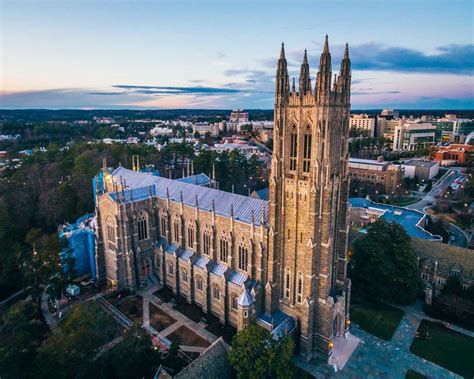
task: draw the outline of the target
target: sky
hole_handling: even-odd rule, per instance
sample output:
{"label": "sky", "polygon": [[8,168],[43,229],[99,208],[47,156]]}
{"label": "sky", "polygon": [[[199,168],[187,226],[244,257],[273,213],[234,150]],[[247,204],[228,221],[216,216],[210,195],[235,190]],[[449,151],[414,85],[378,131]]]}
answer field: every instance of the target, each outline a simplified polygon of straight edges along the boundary
{"label": "sky", "polygon": [[344,44],[349,43],[352,66],[352,109],[392,108],[415,109],[474,109],[474,2],[470,0],[356,0],[308,1],[252,0],[189,1],[177,0],[162,1],[120,0],[0,0],[0,109],[32,108],[131,109],[189,108],[228,109],[233,108],[272,109],[274,100],[274,75],[281,45],[284,41],[290,76],[297,78],[304,50],[308,49],[313,85],[325,35],[328,34],[334,73],[338,70]]}

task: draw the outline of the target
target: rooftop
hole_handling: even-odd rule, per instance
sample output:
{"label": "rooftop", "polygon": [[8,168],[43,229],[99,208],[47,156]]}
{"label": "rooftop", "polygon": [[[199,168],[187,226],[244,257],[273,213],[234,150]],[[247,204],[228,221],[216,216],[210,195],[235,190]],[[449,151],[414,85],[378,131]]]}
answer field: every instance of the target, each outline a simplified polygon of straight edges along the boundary
{"label": "rooftop", "polygon": [[432,167],[436,165],[439,165],[439,162],[432,161],[418,160],[411,160],[402,164],[404,166],[408,166],[427,167]]}
{"label": "rooftop", "polygon": [[119,167],[111,172],[113,179],[116,183],[120,184],[122,178],[125,182],[126,188],[123,195],[119,194],[118,199],[115,193],[108,193],[114,201],[122,201],[124,197],[126,203],[133,201],[145,199],[151,196],[155,196],[165,199],[169,197],[170,200],[176,202],[182,202],[186,205],[194,207],[198,204],[198,209],[205,211],[210,211],[215,210],[216,214],[228,217],[233,216],[235,220],[241,221],[247,223],[252,223],[252,213],[255,226],[261,226],[261,216],[263,210],[264,216],[264,224],[267,225],[268,211],[268,206],[267,201],[214,189],[205,187],[198,185],[156,176],[146,173],[142,173]]}

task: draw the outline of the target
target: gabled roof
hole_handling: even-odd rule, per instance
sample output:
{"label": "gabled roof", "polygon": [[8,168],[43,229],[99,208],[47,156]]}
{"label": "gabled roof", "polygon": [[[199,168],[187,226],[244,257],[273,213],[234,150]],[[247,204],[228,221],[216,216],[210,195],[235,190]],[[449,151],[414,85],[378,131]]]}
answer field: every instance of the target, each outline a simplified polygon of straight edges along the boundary
{"label": "gabled roof", "polygon": [[214,263],[211,269],[211,273],[212,273],[218,276],[223,276],[228,269],[228,268],[226,265],[219,263],[214,262]]}
{"label": "gabled roof", "polygon": [[253,304],[254,302],[253,296],[251,295],[250,291],[246,289],[246,290],[242,292],[239,296],[237,300],[237,303],[242,306],[247,307]]}
{"label": "gabled roof", "polygon": [[204,173],[200,173],[200,174],[190,176],[177,179],[176,180],[181,182],[202,186],[208,185],[211,183],[211,179],[206,175]]}
{"label": "gabled roof", "polygon": [[194,264],[196,266],[202,268],[206,268],[206,265],[210,262],[210,258],[209,258],[205,256],[199,256]]}

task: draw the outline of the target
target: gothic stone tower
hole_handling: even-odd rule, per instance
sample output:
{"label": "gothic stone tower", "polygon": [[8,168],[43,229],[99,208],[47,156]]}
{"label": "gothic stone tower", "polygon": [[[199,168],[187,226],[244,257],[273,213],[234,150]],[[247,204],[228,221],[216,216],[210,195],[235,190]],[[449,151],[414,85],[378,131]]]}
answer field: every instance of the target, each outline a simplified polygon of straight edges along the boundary
{"label": "gothic stone tower", "polygon": [[283,44],[277,68],[274,119],[274,143],[270,181],[269,214],[268,280],[266,285],[265,312],[270,315],[278,309],[298,319],[300,333],[300,352],[307,360],[314,357],[329,358],[336,338],[344,335],[349,325],[350,280],[346,277],[348,224],[348,127],[350,111],[350,84],[351,78],[350,63],[347,44],[339,73],[332,82],[331,57],[326,36],[315,87],[312,88],[306,50],[301,67],[297,91],[294,78],[290,89],[286,60]]}

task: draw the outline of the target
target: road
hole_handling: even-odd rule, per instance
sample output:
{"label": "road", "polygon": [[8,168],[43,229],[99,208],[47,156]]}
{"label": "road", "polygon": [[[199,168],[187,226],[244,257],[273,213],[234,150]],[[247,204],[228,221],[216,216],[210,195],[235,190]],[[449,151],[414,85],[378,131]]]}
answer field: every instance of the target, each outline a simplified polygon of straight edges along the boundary
{"label": "road", "polygon": [[[406,208],[417,210],[423,212],[425,208],[433,204],[437,196],[439,196],[457,179],[461,176],[461,168],[453,167],[445,174],[421,200],[416,203],[407,206]],[[453,224],[449,224],[448,232],[450,237],[449,244],[462,247],[466,247],[468,242],[467,236],[463,230]]]}

